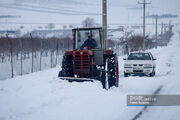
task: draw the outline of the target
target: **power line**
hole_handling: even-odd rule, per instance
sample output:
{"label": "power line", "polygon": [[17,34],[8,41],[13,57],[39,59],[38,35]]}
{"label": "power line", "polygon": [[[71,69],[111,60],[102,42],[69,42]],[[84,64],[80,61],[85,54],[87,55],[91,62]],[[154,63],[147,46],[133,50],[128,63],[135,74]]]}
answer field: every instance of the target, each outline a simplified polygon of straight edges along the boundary
{"label": "power line", "polygon": [[[96,13],[85,12],[70,10],[65,10],[61,9],[61,11],[59,8],[59,10],[56,8],[41,7],[40,8],[35,6],[30,5],[20,6],[9,5],[5,5],[1,4],[0,7],[14,9],[18,10],[31,11],[35,12],[48,13],[60,14],[67,15],[96,15],[98,16],[102,14]],[[43,9],[40,9],[41,8]]]}
{"label": "power line", "polygon": [[16,4],[18,3],[14,4],[21,7],[28,7],[33,8],[37,9],[35,8],[41,9],[39,8],[50,10],[51,10],[55,11],[53,10],[58,11],[71,12],[79,13],[80,14],[84,14],[97,15],[102,15],[100,13],[98,14],[99,13],[85,12],[79,11],[67,9],[57,8],[48,7],[42,6],[37,6],[25,4]]}

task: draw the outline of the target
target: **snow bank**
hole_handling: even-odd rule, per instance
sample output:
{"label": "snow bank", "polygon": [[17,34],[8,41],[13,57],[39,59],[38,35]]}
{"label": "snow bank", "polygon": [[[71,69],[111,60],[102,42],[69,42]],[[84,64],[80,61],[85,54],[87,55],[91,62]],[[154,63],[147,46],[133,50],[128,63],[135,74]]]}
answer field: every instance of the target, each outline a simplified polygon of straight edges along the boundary
{"label": "snow bank", "polygon": [[[126,105],[126,98],[128,94],[151,94],[161,85],[163,85],[163,88],[160,94],[179,94],[180,88],[179,80],[180,74],[179,75],[180,59],[180,50],[179,46],[180,46],[179,38],[175,35],[170,45],[166,47],[150,50],[154,55],[157,59],[156,63],[157,65],[157,74],[154,78],[146,77],[141,77],[133,76],[125,78],[123,76],[123,56],[119,58],[120,76],[120,88],[112,88],[107,91],[102,88],[101,83],[97,81],[93,82],[75,83],[76,82],[71,83],[58,79],[57,77],[60,67],[55,68],[46,70],[39,72],[34,73],[27,75],[17,77],[13,79],[8,79],[0,82],[0,120],[60,120],[58,119],[67,120],[120,120],[118,119],[126,120],[131,119],[143,108],[138,106],[131,107]],[[180,106],[171,106],[167,107],[163,106],[155,106],[153,107],[149,107],[139,119],[143,119],[145,120],[149,119],[170,120],[168,119],[179,120],[180,118]]]}

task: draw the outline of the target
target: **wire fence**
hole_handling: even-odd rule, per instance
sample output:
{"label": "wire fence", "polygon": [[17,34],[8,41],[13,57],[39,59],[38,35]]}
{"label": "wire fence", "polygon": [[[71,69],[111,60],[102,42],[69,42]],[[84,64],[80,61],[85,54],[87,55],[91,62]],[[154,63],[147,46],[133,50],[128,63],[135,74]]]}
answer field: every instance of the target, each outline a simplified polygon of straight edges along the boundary
{"label": "wire fence", "polygon": [[56,67],[57,65],[61,63],[61,59],[64,52],[65,51],[72,48],[72,39],[68,37],[60,38],[53,37],[49,38],[43,38],[33,37],[30,33],[29,37],[13,38],[6,35],[6,37],[1,37],[0,40],[0,68],[1,70],[0,75],[0,79],[5,79],[10,77],[12,78],[16,75],[22,75],[35,72],[40,71],[44,69]]}

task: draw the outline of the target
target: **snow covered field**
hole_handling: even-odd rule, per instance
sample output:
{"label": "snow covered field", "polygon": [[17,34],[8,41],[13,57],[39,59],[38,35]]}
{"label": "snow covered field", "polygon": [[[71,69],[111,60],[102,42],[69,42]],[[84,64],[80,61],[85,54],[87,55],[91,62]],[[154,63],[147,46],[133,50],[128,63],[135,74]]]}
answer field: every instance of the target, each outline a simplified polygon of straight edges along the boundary
{"label": "snow covered field", "polygon": [[[133,76],[125,78],[123,76],[123,62],[122,58],[126,56],[119,57],[120,77],[120,83],[119,88],[111,88],[109,91],[102,89],[101,83],[97,81],[93,83],[92,82],[78,83],[69,83],[65,81],[58,79],[57,77],[60,67],[59,67],[38,72],[11,79],[0,81],[0,120],[130,120],[144,107],[140,106],[127,106],[126,100],[126,96],[130,94],[152,94],[158,87],[162,85],[163,87],[159,94],[180,94],[180,82],[179,80],[180,76],[179,72],[180,62],[180,40],[177,34],[172,38],[172,42],[166,47],[155,49],[150,50],[157,59],[156,63],[157,65],[156,76],[152,78],[148,77],[143,77]],[[142,115],[139,120],[180,120],[180,106],[153,106],[148,108]]]}

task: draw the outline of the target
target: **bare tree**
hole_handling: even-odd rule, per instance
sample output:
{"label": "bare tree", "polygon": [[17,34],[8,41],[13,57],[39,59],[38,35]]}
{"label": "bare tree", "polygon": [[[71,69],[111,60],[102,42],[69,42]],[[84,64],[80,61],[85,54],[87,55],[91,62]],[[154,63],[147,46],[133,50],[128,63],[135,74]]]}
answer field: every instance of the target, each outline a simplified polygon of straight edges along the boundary
{"label": "bare tree", "polygon": [[87,17],[85,20],[83,20],[81,24],[84,26],[82,27],[95,27],[96,25],[95,20],[92,18]]}
{"label": "bare tree", "polygon": [[55,28],[55,24],[53,23],[49,23],[47,27],[48,29],[53,30],[51,29]]}
{"label": "bare tree", "polygon": [[65,25],[64,24],[63,29],[66,29],[68,27]]}
{"label": "bare tree", "polygon": [[73,25],[69,25],[69,28],[72,29],[73,27]]}

